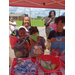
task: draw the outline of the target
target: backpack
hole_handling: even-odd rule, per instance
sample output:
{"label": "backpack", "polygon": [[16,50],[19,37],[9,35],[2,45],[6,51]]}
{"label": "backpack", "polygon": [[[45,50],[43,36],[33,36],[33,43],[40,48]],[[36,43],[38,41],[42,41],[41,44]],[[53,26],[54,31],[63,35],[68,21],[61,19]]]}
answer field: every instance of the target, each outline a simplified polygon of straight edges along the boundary
{"label": "backpack", "polygon": [[19,37],[19,31],[20,30],[16,29],[12,32],[11,36]]}

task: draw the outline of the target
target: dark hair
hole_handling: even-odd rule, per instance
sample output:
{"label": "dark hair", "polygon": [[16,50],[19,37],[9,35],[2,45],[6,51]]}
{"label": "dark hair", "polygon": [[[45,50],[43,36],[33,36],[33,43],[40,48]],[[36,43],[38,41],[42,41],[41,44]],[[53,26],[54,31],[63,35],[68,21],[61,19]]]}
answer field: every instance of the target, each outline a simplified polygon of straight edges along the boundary
{"label": "dark hair", "polygon": [[24,29],[23,27],[19,29],[19,33],[21,30],[25,30],[26,33],[25,27]]}
{"label": "dark hair", "polygon": [[24,22],[24,18],[27,17],[30,19],[28,16],[25,16],[23,19]]}
{"label": "dark hair", "polygon": [[53,10],[52,9],[49,13],[49,16],[47,17],[51,17],[51,13],[54,12],[54,17],[56,14],[57,13]]}
{"label": "dark hair", "polygon": [[28,14],[26,14],[24,15],[28,17]]}
{"label": "dark hair", "polygon": [[58,20],[61,20],[61,23],[65,23],[65,16],[58,16],[60,17],[56,17],[54,21],[56,24],[60,21]]}
{"label": "dark hair", "polygon": [[39,32],[36,26],[35,27],[31,26],[30,30],[29,28],[29,32],[32,36],[33,33],[35,33]]}

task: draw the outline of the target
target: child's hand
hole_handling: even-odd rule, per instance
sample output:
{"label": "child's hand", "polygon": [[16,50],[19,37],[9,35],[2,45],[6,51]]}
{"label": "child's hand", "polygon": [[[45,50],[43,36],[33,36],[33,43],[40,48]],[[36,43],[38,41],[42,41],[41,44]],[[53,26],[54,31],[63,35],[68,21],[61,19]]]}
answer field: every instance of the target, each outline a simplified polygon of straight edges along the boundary
{"label": "child's hand", "polygon": [[11,49],[15,50],[17,48],[14,47]]}
{"label": "child's hand", "polygon": [[51,42],[55,42],[55,39],[53,38],[51,38]]}
{"label": "child's hand", "polygon": [[63,38],[62,41],[65,42],[65,38]]}

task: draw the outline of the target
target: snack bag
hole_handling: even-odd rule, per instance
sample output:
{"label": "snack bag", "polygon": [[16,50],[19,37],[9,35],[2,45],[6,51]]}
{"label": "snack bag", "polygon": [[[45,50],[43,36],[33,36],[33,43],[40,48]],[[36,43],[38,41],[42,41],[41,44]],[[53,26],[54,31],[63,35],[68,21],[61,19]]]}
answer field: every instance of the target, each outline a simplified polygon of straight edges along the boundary
{"label": "snack bag", "polygon": [[34,43],[32,46],[30,56],[33,57],[38,57],[43,54],[44,54],[45,44],[45,39],[42,37],[38,36],[37,38],[37,42],[33,41]]}
{"label": "snack bag", "polygon": [[65,42],[62,41],[62,39],[66,37],[62,36],[60,37],[53,37],[55,38],[55,42],[52,42],[51,45],[51,50],[50,48],[51,55],[58,56],[62,55],[63,50],[65,55]]}
{"label": "snack bag", "polygon": [[42,50],[42,46],[39,46],[38,44],[34,44],[36,45],[33,45],[33,49],[31,51],[31,57],[36,57],[40,56],[43,52]]}
{"label": "snack bag", "polygon": [[51,61],[45,61],[41,59],[40,60],[40,65],[46,69],[47,69],[51,70],[51,66],[49,65],[51,65]]}

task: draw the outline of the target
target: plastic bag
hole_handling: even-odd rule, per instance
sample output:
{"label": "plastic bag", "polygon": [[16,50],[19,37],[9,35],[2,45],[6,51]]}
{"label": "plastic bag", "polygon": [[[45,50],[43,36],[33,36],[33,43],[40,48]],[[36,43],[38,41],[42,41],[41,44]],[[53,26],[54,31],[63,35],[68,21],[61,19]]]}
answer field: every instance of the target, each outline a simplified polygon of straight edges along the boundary
{"label": "plastic bag", "polygon": [[[50,48],[51,54],[55,56],[55,53],[57,57],[58,56],[62,55],[63,50],[65,55],[65,42],[64,42],[61,40],[65,37],[63,36],[60,37],[53,37],[55,38],[55,42],[52,42],[51,45],[51,50]],[[53,54],[53,52],[54,52],[54,53]]]}
{"label": "plastic bag", "polygon": [[42,53],[43,55],[42,46],[40,46],[37,44],[35,45],[33,45],[30,56],[33,57],[37,57],[41,55]]}

